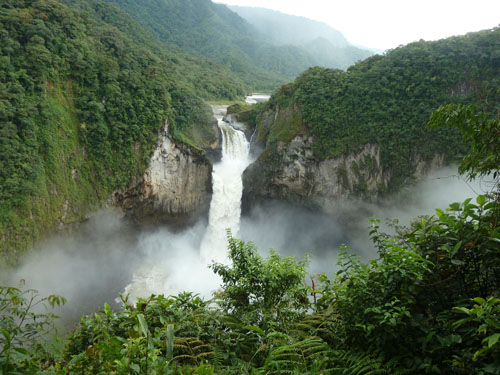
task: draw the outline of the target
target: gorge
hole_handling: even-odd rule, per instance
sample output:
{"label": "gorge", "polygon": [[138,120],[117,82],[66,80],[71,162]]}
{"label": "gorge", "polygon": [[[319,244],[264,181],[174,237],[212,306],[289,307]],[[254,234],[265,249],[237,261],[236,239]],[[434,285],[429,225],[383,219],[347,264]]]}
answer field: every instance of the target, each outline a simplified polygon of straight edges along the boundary
{"label": "gorge", "polygon": [[[130,301],[152,294],[174,294],[190,290],[208,298],[218,289],[221,280],[207,267],[213,260],[224,263],[226,255],[226,229],[231,229],[233,235],[248,241],[254,241],[264,256],[271,247],[285,255],[294,255],[301,259],[307,252],[311,256],[309,273],[333,272],[339,245],[350,244],[354,251],[365,259],[372,259],[376,253],[368,235],[368,218],[375,213],[381,219],[398,217],[405,224],[418,215],[430,214],[445,201],[459,201],[483,191],[478,180],[471,186],[457,176],[456,168],[435,169],[433,173],[421,176],[421,182],[390,198],[373,203],[345,197],[330,202],[335,208],[325,206],[323,212],[277,201],[269,201],[253,205],[240,220],[242,189],[242,173],[251,160],[248,155],[250,146],[242,131],[236,130],[223,120],[225,107],[213,107],[222,136],[222,159],[214,164],[212,178],[196,169],[194,178],[189,178],[189,170],[207,165],[189,157],[190,153],[171,140],[167,129],[160,133],[158,144],[144,177],[150,178],[153,168],[160,176],[159,195],[191,186],[205,199],[211,195],[210,213],[205,203],[205,213],[193,210],[194,203],[188,213],[179,206],[168,215],[187,214],[192,218],[184,220],[183,226],[169,218],[154,226],[146,215],[143,227],[136,224],[142,207],[151,207],[153,201],[125,194],[137,207],[131,211],[131,204],[124,205],[124,211],[110,210],[99,213],[76,231],[49,240],[40,245],[9,278],[14,282],[23,278],[28,286],[36,286],[38,290],[64,295],[68,298],[74,311],[60,312],[70,320],[83,311],[89,311],[115,299],[119,293],[129,294]],[[162,196],[166,199],[158,206],[160,211],[178,201],[176,196]],[[150,211],[154,219],[161,221],[161,215]],[[55,267],[64,271],[56,273],[47,272]],[[150,196],[148,191],[141,190],[144,198]],[[211,179],[213,186],[205,188]]]}
{"label": "gorge", "polygon": [[[0,5],[0,374],[55,375],[239,375],[500,374],[500,27],[434,41],[421,40],[377,54],[352,46],[338,31],[316,21],[261,9],[233,8],[207,0],[3,0]],[[312,10],[317,4],[337,10],[339,3],[322,1],[303,4]],[[372,17],[385,8],[376,3],[371,13],[361,6],[359,12]],[[474,3],[467,7],[468,15],[487,8]],[[440,17],[438,22],[445,24],[454,17]],[[452,3],[446,14],[462,6]]]}

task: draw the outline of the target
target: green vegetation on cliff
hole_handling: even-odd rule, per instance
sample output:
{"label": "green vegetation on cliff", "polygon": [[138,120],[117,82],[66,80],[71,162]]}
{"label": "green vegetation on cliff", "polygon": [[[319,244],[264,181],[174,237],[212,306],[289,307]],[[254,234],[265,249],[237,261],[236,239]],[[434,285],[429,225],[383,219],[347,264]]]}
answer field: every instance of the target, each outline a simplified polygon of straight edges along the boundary
{"label": "green vegetation on cliff", "polygon": [[[378,252],[377,258],[365,263],[349,253],[349,248],[342,248],[333,276],[317,275],[305,282],[307,261],[298,261],[293,257],[282,257],[273,251],[267,260],[262,258],[253,244],[237,240],[228,235],[229,265],[212,264],[211,269],[222,277],[221,288],[210,302],[188,292],[168,297],[152,295],[132,305],[122,296],[123,310],[113,311],[107,303],[100,313],[82,317],[77,330],[67,339],[59,340],[45,334],[52,333],[53,314],[34,308],[41,305],[48,307],[64,304],[64,299],[53,295],[41,300],[35,292],[0,286],[0,370],[2,374],[117,374],[242,374],[291,375],[308,374],[344,375],[407,374],[421,375],[432,374],[483,375],[500,374],[500,197],[498,192],[451,204],[446,210],[436,209],[436,216],[420,217],[408,227],[395,226],[395,234],[381,233],[376,219],[372,219],[371,238]],[[500,129],[499,119],[487,120],[470,107],[448,107],[440,109],[433,118],[433,126],[451,125],[463,128],[463,136],[473,144],[461,167],[470,177],[479,174],[498,176],[498,163],[488,165],[488,161],[497,160],[500,138],[488,139]]]}
{"label": "green vegetation on cliff", "polygon": [[197,96],[207,100],[221,99],[226,100],[234,100],[242,98],[246,93],[240,78],[222,66],[208,59],[192,55],[175,45],[161,43],[155,36],[140,25],[137,21],[114,4],[97,0],[61,0],[69,6],[86,12],[92,17],[115,27],[125,34],[138,44],[150,50],[168,67],[169,80],[186,89],[195,92]]}
{"label": "green vegetation on cliff", "polygon": [[[422,218],[408,228],[398,228],[397,235],[388,235],[380,232],[374,219],[371,236],[378,250],[378,258],[364,264],[344,248],[337,263],[338,271],[331,277],[321,275],[311,278],[312,284],[304,282],[306,261],[284,258],[273,252],[268,259],[261,258],[252,244],[229,238],[230,266],[216,264],[211,267],[222,277],[222,287],[211,302],[189,293],[168,297],[152,295],[132,305],[125,303],[122,311],[114,311],[106,304],[100,313],[83,317],[75,333],[65,341],[63,351],[29,332],[42,333],[50,327],[50,316],[34,314],[28,302],[33,296],[16,289],[0,287],[0,305],[4,314],[0,322],[0,370],[7,374],[17,369],[26,374],[263,374],[271,375],[328,374],[364,375],[373,374],[498,374],[500,369],[500,282],[497,276],[500,271],[500,231],[498,225],[500,203],[480,195],[475,202],[454,203],[446,211],[438,209],[436,217]],[[15,319],[24,315],[28,317],[22,326],[16,327]],[[62,299],[52,296],[45,303],[59,303]]]}
{"label": "green vegetation on cliff", "polygon": [[[15,262],[19,252],[56,225],[79,221],[106,201],[113,190],[127,186],[133,178],[141,175],[147,166],[160,130],[168,121],[175,140],[202,147],[211,144],[217,135],[212,132],[213,118],[210,109],[201,99],[235,99],[245,94],[240,82],[225,74],[224,69],[204,60],[197,61],[186,54],[167,51],[118,8],[92,0],[77,2],[81,11],[72,9],[56,0],[7,0],[0,6],[0,121],[0,253],[9,257],[9,262]],[[102,19],[109,21],[116,26],[105,23]]]}
{"label": "green vegetation on cliff", "polygon": [[[282,86],[271,98],[266,111],[279,112],[293,111],[300,117],[308,132],[314,139],[313,147],[314,155],[320,160],[357,152],[365,144],[377,144],[380,148],[382,165],[393,172],[393,189],[398,187],[412,175],[419,160],[429,161],[437,154],[444,155],[449,160],[463,155],[464,146],[456,129],[430,129],[425,126],[432,112],[444,103],[472,103],[485,100],[491,105],[499,102],[498,91],[500,84],[500,58],[499,52],[500,28],[480,32],[433,42],[420,41],[390,51],[384,56],[377,55],[350,67],[347,72],[321,68],[311,68],[298,77],[294,83]],[[262,121],[258,133],[269,141],[268,134],[279,133],[272,128],[281,124],[268,124]],[[289,132],[279,132],[284,136],[280,140],[287,141],[299,132],[303,132],[303,128],[294,126],[289,128]],[[266,119],[265,110],[260,116]]]}

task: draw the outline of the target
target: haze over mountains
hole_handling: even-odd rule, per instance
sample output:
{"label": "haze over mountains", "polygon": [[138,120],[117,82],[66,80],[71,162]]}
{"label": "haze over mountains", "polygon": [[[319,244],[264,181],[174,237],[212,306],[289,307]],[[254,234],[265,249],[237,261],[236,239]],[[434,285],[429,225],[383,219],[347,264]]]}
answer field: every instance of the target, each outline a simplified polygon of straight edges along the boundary
{"label": "haze over mountains", "polygon": [[236,6],[229,6],[230,9],[234,11],[254,27],[263,35],[269,39],[277,46],[286,45],[291,45],[303,48],[313,57],[317,65],[332,68],[346,68],[357,61],[362,60],[373,54],[372,52],[367,50],[356,47],[350,44],[340,31],[334,29],[324,23],[302,17],[285,14],[277,11],[263,8]]}

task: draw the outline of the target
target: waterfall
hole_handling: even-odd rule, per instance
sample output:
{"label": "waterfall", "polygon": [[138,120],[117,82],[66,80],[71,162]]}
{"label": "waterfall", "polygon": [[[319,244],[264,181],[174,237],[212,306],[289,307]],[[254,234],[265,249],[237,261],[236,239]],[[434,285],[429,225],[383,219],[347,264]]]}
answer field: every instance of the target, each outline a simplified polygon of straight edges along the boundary
{"label": "waterfall", "polygon": [[235,129],[222,119],[221,113],[225,111],[225,107],[213,107],[222,135],[222,160],[214,166],[212,176],[213,194],[209,214],[209,222],[201,245],[200,256],[203,263],[220,262],[226,262],[227,247],[226,230],[230,229],[233,236],[238,236],[241,210],[242,184],[242,174],[249,163],[249,144],[243,132]]}
{"label": "waterfall", "polygon": [[[124,294],[129,296],[129,301],[134,302],[139,297],[146,297],[152,294],[174,295],[183,291],[193,291],[201,294],[208,298],[220,284],[220,279],[207,266],[213,262],[225,263],[227,259],[227,250],[226,229],[230,229],[234,237],[238,235],[241,209],[242,185],[242,174],[249,163],[249,145],[243,132],[235,129],[222,119],[228,106],[214,106],[213,110],[222,134],[222,160],[214,165],[212,176],[213,192],[209,215],[209,222],[206,228],[199,228],[203,225],[202,221],[180,233],[172,233],[164,229],[141,236],[138,246],[143,254],[144,262],[134,272],[131,283],[125,287]],[[197,245],[202,236],[201,246]]]}

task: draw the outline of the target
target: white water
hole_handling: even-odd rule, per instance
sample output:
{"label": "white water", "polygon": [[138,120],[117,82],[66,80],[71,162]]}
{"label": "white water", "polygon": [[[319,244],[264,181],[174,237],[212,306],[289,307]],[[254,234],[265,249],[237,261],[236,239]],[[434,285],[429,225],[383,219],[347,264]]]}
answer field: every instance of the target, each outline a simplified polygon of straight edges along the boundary
{"label": "white water", "polygon": [[222,149],[222,160],[214,166],[212,177],[213,194],[209,214],[209,223],[200,250],[201,261],[205,263],[218,262],[227,262],[227,247],[226,230],[230,230],[234,237],[238,237],[240,221],[242,189],[242,173],[250,162],[249,155],[249,144],[243,132],[235,129],[221,119],[227,107],[214,107],[214,112],[218,121],[218,125],[221,130],[223,140]]}
{"label": "white water", "polygon": [[[204,233],[200,223],[181,233],[171,233],[164,229],[142,236],[139,245],[143,252],[145,262],[134,272],[132,282],[125,288],[124,295],[129,294],[129,301],[133,302],[139,297],[146,297],[152,294],[174,295],[184,291],[192,291],[208,297],[220,284],[220,279],[207,266],[213,262],[227,263],[227,247],[226,230],[230,229],[233,236],[238,236],[240,221],[242,189],[242,173],[250,162],[249,153],[249,145],[243,132],[235,129],[222,120],[228,106],[214,106],[213,110],[222,134],[222,160],[214,165],[212,176],[213,194],[209,214],[209,221]],[[201,245],[199,240],[202,236]]]}
{"label": "white water", "polygon": [[245,100],[247,104],[256,104],[256,103],[268,101],[270,97],[270,95],[266,94],[252,94],[254,95],[247,96]]}

